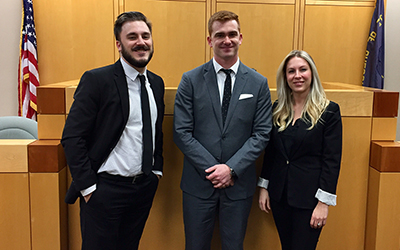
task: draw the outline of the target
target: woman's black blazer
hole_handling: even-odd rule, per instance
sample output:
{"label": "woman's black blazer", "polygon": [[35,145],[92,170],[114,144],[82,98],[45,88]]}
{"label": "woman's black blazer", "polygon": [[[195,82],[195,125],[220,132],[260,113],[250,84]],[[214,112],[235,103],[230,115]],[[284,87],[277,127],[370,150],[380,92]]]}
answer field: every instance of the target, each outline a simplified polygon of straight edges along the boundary
{"label": "woman's black blazer", "polygon": [[[318,122],[313,129],[309,130],[310,124],[303,120],[298,120],[300,126],[295,136],[291,153],[287,154],[284,148],[281,134],[275,124],[272,129],[270,141],[266,149],[261,177],[269,181],[268,189],[270,198],[276,201],[280,201],[286,184],[288,204],[298,208],[313,209],[316,205],[318,201],[315,197],[318,188],[331,194],[335,194],[341,162],[342,144],[342,125],[339,105],[331,101]],[[275,108],[277,103],[275,103],[273,108]]]}

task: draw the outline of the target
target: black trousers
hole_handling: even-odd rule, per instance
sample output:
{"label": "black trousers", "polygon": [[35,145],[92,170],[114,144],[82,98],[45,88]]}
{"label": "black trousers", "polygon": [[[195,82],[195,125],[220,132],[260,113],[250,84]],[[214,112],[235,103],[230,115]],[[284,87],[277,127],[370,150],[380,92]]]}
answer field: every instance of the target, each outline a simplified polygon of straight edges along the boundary
{"label": "black trousers", "polygon": [[137,179],[133,182],[133,178],[111,175],[104,173],[100,173],[98,179],[97,187],[87,204],[82,197],[80,200],[80,209],[82,242],[82,250],[131,250],[138,249],[139,242],[152,205],[153,200],[158,184],[158,179],[156,175],[152,173]]}
{"label": "black trousers", "polygon": [[314,209],[302,209],[293,207],[288,204],[286,197],[283,197],[281,201],[277,202],[271,199],[271,208],[283,250],[313,250],[316,248],[318,241],[322,228],[314,229],[310,226],[310,222],[312,214]]}
{"label": "black trousers", "polygon": [[252,196],[242,200],[231,200],[227,197],[224,189],[216,189],[213,195],[208,199],[202,199],[183,192],[183,209],[185,233],[185,250],[209,250],[211,247],[211,241],[214,229],[215,220],[219,217],[219,227],[222,246],[221,250],[242,250],[249,215],[252,203]]}

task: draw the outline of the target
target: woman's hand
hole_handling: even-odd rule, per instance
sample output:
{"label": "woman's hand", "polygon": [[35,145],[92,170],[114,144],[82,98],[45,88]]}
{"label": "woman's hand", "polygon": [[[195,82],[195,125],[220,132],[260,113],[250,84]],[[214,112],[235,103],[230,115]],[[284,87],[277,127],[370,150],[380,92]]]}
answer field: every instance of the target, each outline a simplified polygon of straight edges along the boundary
{"label": "woman's hand", "polygon": [[310,222],[310,226],[315,229],[325,226],[327,219],[328,214],[328,210],[329,206],[326,204],[320,201],[319,201],[313,212]]}
{"label": "woman's hand", "polygon": [[267,190],[264,188],[260,188],[259,197],[259,206],[261,210],[267,213],[269,213],[269,210],[271,210],[270,205],[270,200],[268,190]]}

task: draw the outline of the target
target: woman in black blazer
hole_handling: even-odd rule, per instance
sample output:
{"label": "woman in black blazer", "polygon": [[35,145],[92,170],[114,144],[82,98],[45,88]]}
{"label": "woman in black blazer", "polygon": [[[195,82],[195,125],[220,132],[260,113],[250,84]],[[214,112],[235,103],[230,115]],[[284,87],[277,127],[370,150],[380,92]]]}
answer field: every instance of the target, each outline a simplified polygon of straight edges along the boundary
{"label": "woman in black blazer", "polygon": [[294,51],[289,53],[280,65],[277,74],[277,87],[278,99],[273,106],[273,127],[270,141],[266,149],[262,172],[258,183],[260,187],[259,203],[260,209],[268,213],[271,208],[283,250],[308,250],[315,249],[322,229],[326,222],[328,214],[328,207],[336,205],[336,188],[340,168],[342,145],[342,126],[339,105],[327,99],[319,78],[315,64],[310,56],[304,51]]}

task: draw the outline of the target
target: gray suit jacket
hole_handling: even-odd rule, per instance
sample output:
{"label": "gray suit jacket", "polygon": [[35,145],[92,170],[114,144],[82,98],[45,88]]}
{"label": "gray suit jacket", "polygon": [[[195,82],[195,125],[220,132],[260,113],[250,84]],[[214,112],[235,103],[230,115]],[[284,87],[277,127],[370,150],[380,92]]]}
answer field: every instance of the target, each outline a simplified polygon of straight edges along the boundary
{"label": "gray suit jacket", "polygon": [[244,199],[253,195],[256,187],[256,174],[255,161],[264,149],[269,141],[269,134],[272,126],[271,119],[271,102],[267,79],[260,74],[240,62],[224,128],[222,122],[221,106],[216,75],[212,60],[203,65],[183,74],[181,81],[176,94],[174,116],[174,140],[176,144],[185,155],[181,185],[183,191],[200,198],[207,199],[213,194],[214,188],[211,182],[206,179],[206,169],[217,164],[225,163],[235,171],[238,176],[234,186],[226,188],[226,195],[233,200]]}

